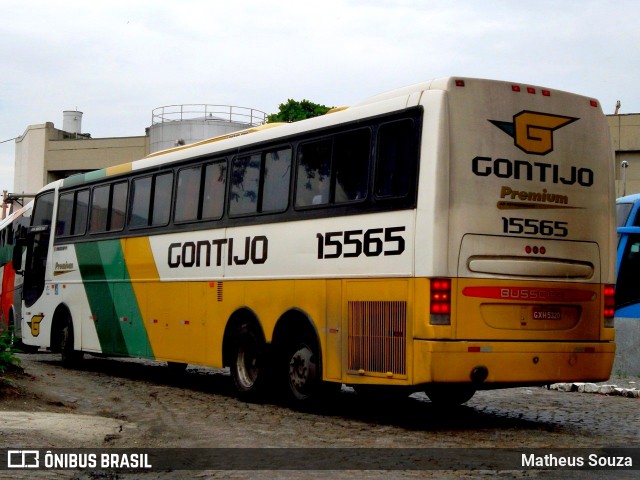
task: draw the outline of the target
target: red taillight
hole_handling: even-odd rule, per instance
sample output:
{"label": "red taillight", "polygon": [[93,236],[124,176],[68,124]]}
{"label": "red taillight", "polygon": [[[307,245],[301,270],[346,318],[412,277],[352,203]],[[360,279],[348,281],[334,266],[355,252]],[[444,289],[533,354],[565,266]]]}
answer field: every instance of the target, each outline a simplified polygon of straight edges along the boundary
{"label": "red taillight", "polygon": [[603,292],[604,297],[603,308],[603,313],[605,320],[613,319],[615,315],[615,285],[605,285]]}
{"label": "red taillight", "polygon": [[451,279],[434,278],[436,279],[431,279],[430,286],[430,324],[435,325],[446,325],[450,324],[451,304]]}
{"label": "red taillight", "polygon": [[598,107],[598,102],[595,100],[590,100],[590,105],[593,107]]}

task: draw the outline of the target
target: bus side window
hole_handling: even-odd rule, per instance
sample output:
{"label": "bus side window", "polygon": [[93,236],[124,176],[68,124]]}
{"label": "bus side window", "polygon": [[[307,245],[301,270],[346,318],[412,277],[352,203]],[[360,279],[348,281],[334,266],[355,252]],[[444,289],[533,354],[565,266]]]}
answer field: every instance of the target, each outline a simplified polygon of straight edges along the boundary
{"label": "bus side window", "polygon": [[213,220],[222,218],[224,210],[224,202],[226,179],[226,172],[227,170],[226,161],[222,160],[205,166],[205,173],[202,203],[202,220]]}
{"label": "bus side window", "polygon": [[110,185],[103,185],[101,186],[94,187],[92,195],[91,221],[90,224],[90,232],[93,233],[103,232],[107,230],[108,214],[108,208],[110,189]]}
{"label": "bus side window", "polygon": [[260,210],[262,212],[281,212],[287,209],[288,203],[290,184],[292,153],[290,148],[286,148],[267,152],[264,157],[264,169],[262,195]]}
{"label": "bus side window", "polygon": [[330,185],[331,175],[331,161],[332,139],[324,139],[303,144],[299,147],[297,157],[297,177],[295,205],[298,207],[305,207],[315,205],[323,205],[329,202]]}
{"label": "bus side window", "polygon": [[177,180],[175,211],[174,221],[179,222],[183,222],[194,221],[198,219],[199,199],[200,195],[201,175],[202,166],[179,169]]}
{"label": "bus side window", "polygon": [[371,132],[369,128],[357,130],[336,136],[334,141],[333,162],[333,167],[335,178],[335,184],[334,203],[342,203],[363,200],[367,197],[369,164],[371,145]]}
{"label": "bus side window", "polygon": [[73,217],[73,208],[75,195],[73,191],[68,193],[60,194],[56,227],[56,236],[66,236],[71,235],[71,229]]}
{"label": "bus side window", "polygon": [[58,213],[56,227],[56,236],[74,236],[83,235],[86,231],[88,215],[89,192],[88,188],[77,191],[60,194],[59,200]]}
{"label": "bus side window", "polygon": [[382,125],[378,130],[377,159],[375,185],[375,196],[380,199],[404,197],[409,194],[411,182],[415,181],[416,154],[415,139],[415,124],[410,118]]}
{"label": "bus side window", "polygon": [[254,213],[258,212],[259,189],[260,183],[261,157],[260,153],[242,156],[232,158],[230,194],[229,199],[230,200],[229,211],[230,215],[240,215]]}
{"label": "bus side window", "polygon": [[124,228],[127,201],[128,187],[128,183],[125,181],[113,185],[112,199],[110,211],[110,220],[109,231],[118,231]]}
{"label": "bus side window", "polygon": [[172,195],[173,175],[172,171],[151,176],[134,179],[132,183],[132,194],[131,213],[129,221],[129,226],[133,228],[152,226],[162,226],[168,224],[170,217],[170,210]]}

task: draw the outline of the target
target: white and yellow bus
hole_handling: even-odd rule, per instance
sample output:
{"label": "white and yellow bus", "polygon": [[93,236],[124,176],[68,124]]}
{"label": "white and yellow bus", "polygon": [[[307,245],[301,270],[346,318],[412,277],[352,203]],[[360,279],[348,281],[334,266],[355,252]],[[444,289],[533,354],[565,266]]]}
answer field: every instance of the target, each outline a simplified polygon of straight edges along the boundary
{"label": "white and yellow bus", "polygon": [[289,124],[265,126],[153,154],[136,162],[68,178],[44,187],[37,197],[26,243],[24,343],[60,351],[71,362],[83,352],[157,359],[178,367],[190,364],[229,368],[239,395],[249,398],[274,389],[296,400],[307,400],[330,386],[351,385],[362,392],[377,387],[401,391],[426,391],[434,402],[466,402],[477,389],[609,378],[615,351],[613,321],[615,236],[613,155],[606,120],[595,99],[525,84],[467,78],[445,78],[392,91],[320,117]]}

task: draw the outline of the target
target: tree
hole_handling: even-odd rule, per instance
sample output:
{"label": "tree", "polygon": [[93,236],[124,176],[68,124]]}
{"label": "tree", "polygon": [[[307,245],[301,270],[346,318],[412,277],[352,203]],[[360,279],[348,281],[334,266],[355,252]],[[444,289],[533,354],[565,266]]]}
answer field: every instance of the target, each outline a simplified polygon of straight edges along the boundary
{"label": "tree", "polygon": [[323,115],[333,108],[311,102],[307,100],[297,101],[289,98],[287,102],[279,105],[279,112],[267,116],[267,123],[282,122],[292,122]]}

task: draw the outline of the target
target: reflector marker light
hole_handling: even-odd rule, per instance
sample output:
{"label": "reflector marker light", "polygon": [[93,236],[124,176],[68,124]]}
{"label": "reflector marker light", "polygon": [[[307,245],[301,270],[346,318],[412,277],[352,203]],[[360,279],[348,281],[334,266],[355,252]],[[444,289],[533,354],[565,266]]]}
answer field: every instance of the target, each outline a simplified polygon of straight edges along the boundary
{"label": "reflector marker light", "polygon": [[485,347],[477,346],[472,346],[468,347],[468,352],[471,353],[487,353],[492,351],[492,347],[484,346]]}
{"label": "reflector marker light", "polygon": [[521,91],[521,87],[518,85],[512,85],[512,91],[516,92],[520,92]]}
{"label": "reflector marker light", "polygon": [[465,85],[465,84],[464,80],[458,79],[459,80],[455,80],[455,86],[460,87],[464,87]]}
{"label": "reflector marker light", "polygon": [[536,89],[532,87],[527,87],[527,93],[531,94],[535,94],[536,93]]}
{"label": "reflector marker light", "polygon": [[593,107],[598,107],[598,102],[595,100],[590,100],[590,105]]}
{"label": "reflector marker light", "polygon": [[525,248],[525,252],[528,254],[538,254],[545,255],[546,253],[546,249],[544,246],[540,247],[536,246],[531,246],[527,245]]}

